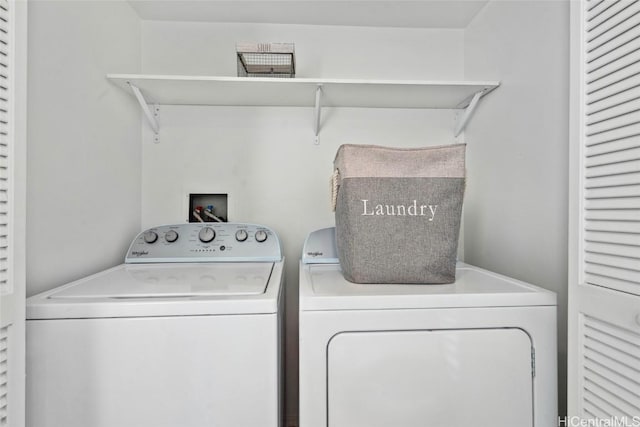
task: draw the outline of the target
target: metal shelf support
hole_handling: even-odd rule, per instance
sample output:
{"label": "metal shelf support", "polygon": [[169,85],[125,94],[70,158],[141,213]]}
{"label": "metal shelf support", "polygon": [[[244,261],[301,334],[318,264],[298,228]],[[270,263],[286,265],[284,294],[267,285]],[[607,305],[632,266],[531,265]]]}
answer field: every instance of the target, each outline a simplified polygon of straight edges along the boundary
{"label": "metal shelf support", "polygon": [[315,106],[315,121],[314,125],[315,138],[314,142],[317,146],[319,143],[319,135],[321,115],[321,111],[322,107],[321,103],[322,91],[322,84],[318,84],[316,89]]}
{"label": "metal shelf support", "polygon": [[464,111],[461,117],[458,118],[454,132],[454,136],[457,137],[465,129],[467,124],[474,112],[477,106],[480,99],[483,95],[485,91],[480,91],[475,93],[469,104]]}
{"label": "metal shelf support", "polygon": [[[139,103],[142,110],[148,122],[155,134],[156,143],[158,141],[159,127],[158,123],[155,117],[157,115],[153,112],[152,112],[138,87],[128,82],[129,85],[136,98]],[[158,109],[157,107],[153,108],[157,111]]]}

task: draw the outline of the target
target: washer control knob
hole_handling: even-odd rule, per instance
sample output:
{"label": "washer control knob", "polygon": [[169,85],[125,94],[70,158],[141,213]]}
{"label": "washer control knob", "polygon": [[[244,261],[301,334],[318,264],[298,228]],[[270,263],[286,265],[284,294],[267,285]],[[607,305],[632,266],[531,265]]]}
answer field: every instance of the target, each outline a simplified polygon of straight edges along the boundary
{"label": "washer control knob", "polygon": [[158,238],[158,234],[155,231],[149,230],[143,234],[143,238],[145,242],[145,243],[152,244],[156,242]]}
{"label": "washer control knob", "polygon": [[211,228],[209,227],[205,227],[200,230],[200,231],[198,235],[199,240],[204,243],[208,243],[214,240],[214,239],[216,235],[215,231]]}
{"label": "washer control knob", "polygon": [[243,242],[247,240],[248,236],[247,230],[241,229],[236,232],[235,237],[238,242]]}
{"label": "washer control knob", "polygon": [[178,238],[179,237],[178,233],[174,230],[170,230],[165,233],[165,240],[170,243],[171,243],[175,242]]}
{"label": "washer control knob", "polygon": [[255,234],[255,238],[257,242],[263,242],[267,240],[267,233],[263,230],[257,230]]}

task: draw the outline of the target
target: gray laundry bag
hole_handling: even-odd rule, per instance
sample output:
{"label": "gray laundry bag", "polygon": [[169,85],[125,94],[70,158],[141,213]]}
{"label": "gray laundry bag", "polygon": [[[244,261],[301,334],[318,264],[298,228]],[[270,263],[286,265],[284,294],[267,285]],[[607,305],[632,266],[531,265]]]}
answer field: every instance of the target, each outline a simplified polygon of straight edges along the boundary
{"label": "gray laundry bag", "polygon": [[345,279],[357,283],[443,284],[454,282],[457,249],[465,184],[465,144],[403,149],[369,145],[348,145],[340,146],[335,158],[332,185],[332,199],[334,203],[338,256]]}

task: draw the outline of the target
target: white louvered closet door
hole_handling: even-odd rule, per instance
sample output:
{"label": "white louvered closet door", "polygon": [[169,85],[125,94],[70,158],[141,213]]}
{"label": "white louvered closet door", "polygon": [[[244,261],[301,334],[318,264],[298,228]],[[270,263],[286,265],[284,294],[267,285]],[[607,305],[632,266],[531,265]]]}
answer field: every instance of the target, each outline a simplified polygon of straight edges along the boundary
{"label": "white louvered closet door", "polygon": [[598,425],[640,425],[640,0],[583,0],[572,4],[572,104],[571,193],[570,230],[569,339],[569,375],[568,392],[569,414],[585,419],[620,420],[629,424],[593,424]]}
{"label": "white louvered closet door", "polygon": [[26,2],[19,2],[20,6],[14,1],[0,0],[0,427],[19,427],[24,425],[24,342],[24,309],[25,299],[24,276],[24,212],[25,126],[26,34]]}

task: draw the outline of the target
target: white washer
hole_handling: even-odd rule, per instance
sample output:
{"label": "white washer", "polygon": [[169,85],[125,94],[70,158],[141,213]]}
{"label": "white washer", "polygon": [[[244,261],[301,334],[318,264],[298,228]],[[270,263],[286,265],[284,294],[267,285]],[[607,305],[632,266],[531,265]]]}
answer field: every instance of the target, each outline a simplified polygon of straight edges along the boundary
{"label": "white washer", "polygon": [[300,427],[466,427],[470,426],[513,427],[549,427],[557,424],[556,295],[550,291],[462,263],[458,264],[456,283],[446,285],[362,285],[345,281],[335,255],[335,230],[331,228],[312,233],[305,243],[300,269],[300,323],[299,327],[300,355]]}
{"label": "white washer", "polygon": [[147,230],[136,237],[129,250],[124,264],[27,299],[27,425],[33,427],[204,427],[210,426],[281,427],[281,375],[283,271],[284,260],[277,235],[269,228],[251,224],[216,223],[161,226]]}

